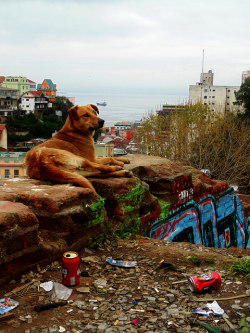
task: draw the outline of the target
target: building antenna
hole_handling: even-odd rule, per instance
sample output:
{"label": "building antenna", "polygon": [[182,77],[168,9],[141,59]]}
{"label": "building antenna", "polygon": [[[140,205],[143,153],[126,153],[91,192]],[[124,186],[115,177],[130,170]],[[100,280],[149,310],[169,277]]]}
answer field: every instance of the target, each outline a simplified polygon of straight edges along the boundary
{"label": "building antenna", "polygon": [[203,50],[202,63],[202,75],[204,72],[204,48]]}

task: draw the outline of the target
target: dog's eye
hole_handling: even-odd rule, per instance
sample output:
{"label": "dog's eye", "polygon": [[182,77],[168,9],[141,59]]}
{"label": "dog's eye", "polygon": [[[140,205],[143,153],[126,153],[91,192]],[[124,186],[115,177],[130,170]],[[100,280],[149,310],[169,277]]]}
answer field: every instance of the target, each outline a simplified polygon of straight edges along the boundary
{"label": "dog's eye", "polygon": [[83,117],[90,117],[89,114],[84,114]]}

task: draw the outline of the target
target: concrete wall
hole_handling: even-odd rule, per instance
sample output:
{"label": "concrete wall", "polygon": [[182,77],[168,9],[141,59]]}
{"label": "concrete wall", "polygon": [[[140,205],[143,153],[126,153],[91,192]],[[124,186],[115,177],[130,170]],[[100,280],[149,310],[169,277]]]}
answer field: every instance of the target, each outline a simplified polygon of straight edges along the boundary
{"label": "concrete wall", "polygon": [[1,132],[0,130],[0,147],[1,147],[7,150],[7,131],[5,127]]}
{"label": "concrete wall", "polygon": [[217,113],[224,114],[230,111],[234,111],[242,108],[233,104],[236,100],[235,96],[235,92],[239,91],[240,86],[221,86],[199,85],[189,85],[189,102],[193,104],[200,102],[205,105],[208,105],[213,112]]}

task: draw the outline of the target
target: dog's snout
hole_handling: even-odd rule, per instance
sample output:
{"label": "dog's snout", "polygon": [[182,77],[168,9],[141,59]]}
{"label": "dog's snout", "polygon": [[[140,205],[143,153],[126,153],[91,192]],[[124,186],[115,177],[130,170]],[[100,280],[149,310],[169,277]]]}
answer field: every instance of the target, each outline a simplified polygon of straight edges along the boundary
{"label": "dog's snout", "polygon": [[99,128],[102,128],[104,124],[105,121],[104,120],[99,118],[98,121]]}

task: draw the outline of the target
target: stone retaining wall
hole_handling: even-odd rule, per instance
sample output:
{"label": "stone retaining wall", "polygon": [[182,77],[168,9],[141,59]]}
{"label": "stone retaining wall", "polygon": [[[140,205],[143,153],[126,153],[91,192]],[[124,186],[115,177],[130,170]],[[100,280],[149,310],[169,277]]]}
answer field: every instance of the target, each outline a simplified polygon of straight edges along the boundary
{"label": "stone retaining wall", "polygon": [[[120,237],[124,237],[130,234],[139,234],[153,237],[153,229],[170,225],[172,233],[168,233],[167,239],[173,238],[174,226],[187,206],[209,197],[218,198],[229,189],[225,182],[212,180],[198,170],[163,159],[141,155],[130,155],[131,164],[124,166],[133,172],[134,177],[128,178],[90,179],[99,196],[94,195],[89,189],[69,185],[61,185],[24,178],[18,178],[0,181],[0,283],[28,270],[38,264],[49,262],[56,258],[60,258],[63,252],[70,250],[78,250],[92,242],[97,243],[102,240],[106,233],[111,233]],[[247,223],[243,212],[239,223],[234,220],[230,221],[230,228],[236,232],[240,240],[243,231],[244,241],[242,247],[247,246],[248,226],[242,224]],[[176,240],[184,241],[187,234],[191,242],[198,243],[185,230],[185,221]],[[205,238],[200,216],[198,216],[198,227],[201,234],[200,240],[201,244]],[[236,216],[235,208],[232,215]],[[216,236],[217,230],[212,230]],[[156,234],[161,236],[161,231]],[[239,209],[238,215],[242,214]]]}

